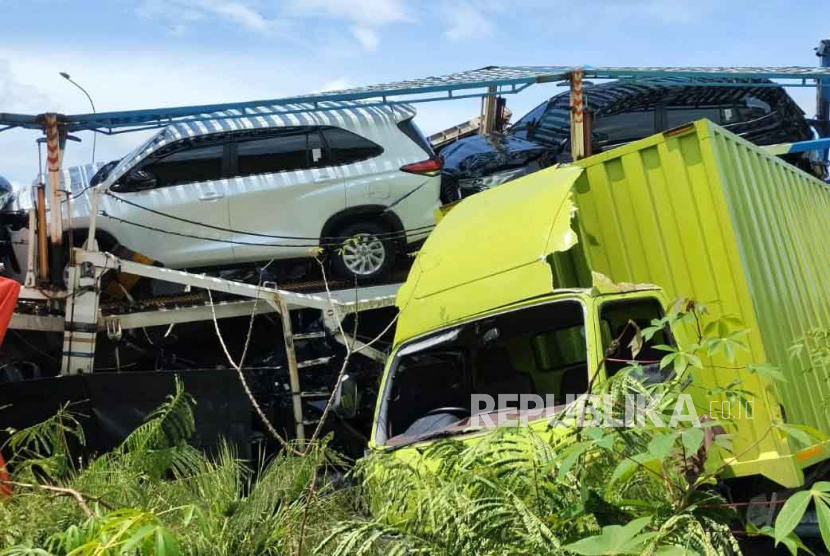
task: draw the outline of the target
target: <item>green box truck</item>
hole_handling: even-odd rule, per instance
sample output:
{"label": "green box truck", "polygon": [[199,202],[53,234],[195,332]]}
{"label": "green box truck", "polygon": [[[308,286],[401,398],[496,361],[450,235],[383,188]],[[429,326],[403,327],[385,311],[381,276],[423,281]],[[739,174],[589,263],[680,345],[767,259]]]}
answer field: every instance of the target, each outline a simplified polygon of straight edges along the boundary
{"label": "green box truck", "polygon": [[[733,415],[737,443],[727,473],[737,477],[761,475],[789,488],[803,484],[806,468],[830,457],[826,443],[799,445],[772,425],[785,422],[808,425],[830,436],[830,376],[824,368],[808,369],[803,361],[789,357],[787,349],[812,328],[830,328],[830,194],[827,185],[705,119],[562,167],[547,169],[467,199],[449,212],[426,242],[397,298],[400,314],[395,342],[383,379],[370,446],[375,450],[416,446],[440,435],[478,435],[463,428],[472,411],[464,397],[476,388],[548,394],[559,400],[565,393],[583,393],[602,370],[610,326],[630,318],[641,320],[658,315],[668,299],[684,295],[708,304],[716,314],[739,317],[752,332],[737,365],[713,365],[717,372],[693,377],[706,391],[738,380],[755,395],[752,414]],[[777,385],[743,368],[750,363],[779,365],[789,380]],[[656,284],[665,294],[650,286],[605,289],[592,287],[592,273],[600,273],[615,283]],[[510,376],[493,376],[492,366],[510,370]],[[498,339],[487,344],[486,333]]]}

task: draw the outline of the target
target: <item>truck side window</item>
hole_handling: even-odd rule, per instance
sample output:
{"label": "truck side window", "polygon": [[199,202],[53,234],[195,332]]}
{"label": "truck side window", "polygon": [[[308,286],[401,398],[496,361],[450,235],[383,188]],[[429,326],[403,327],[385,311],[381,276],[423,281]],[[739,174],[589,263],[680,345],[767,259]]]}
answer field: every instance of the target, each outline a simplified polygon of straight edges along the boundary
{"label": "truck side window", "polygon": [[[600,309],[600,325],[604,352],[608,350],[614,340],[618,341],[618,346],[614,352],[606,356],[605,371],[608,379],[635,360],[640,363],[648,374],[659,373],[659,363],[665,353],[652,347],[659,344],[674,345],[674,341],[668,329],[659,331],[646,343],[635,358],[629,345],[636,333],[636,328],[630,325],[628,321],[633,321],[637,328],[643,329],[651,325],[652,320],[662,318],[664,314],[662,306],[656,298],[642,298],[633,300],[620,300],[605,302]],[[671,370],[667,367],[661,375],[664,380]],[[654,380],[654,376],[649,376],[648,380]]]}

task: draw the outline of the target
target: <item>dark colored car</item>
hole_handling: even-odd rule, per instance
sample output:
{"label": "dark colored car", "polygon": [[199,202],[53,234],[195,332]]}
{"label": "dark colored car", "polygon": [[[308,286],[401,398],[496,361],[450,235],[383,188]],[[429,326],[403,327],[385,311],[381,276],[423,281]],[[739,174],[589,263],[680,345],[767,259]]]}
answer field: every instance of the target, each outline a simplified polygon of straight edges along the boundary
{"label": "dark colored car", "polygon": [[[813,132],[801,109],[782,87],[769,87],[770,81],[757,80],[758,87],[700,86],[681,85],[679,79],[655,78],[635,82],[613,81],[585,88],[586,103],[592,119],[592,151],[596,153],[704,118],[708,119],[759,145],[767,145],[813,139]],[[563,92],[542,103],[520,119],[503,134],[469,137],[447,145],[440,152],[444,159],[444,196],[459,198],[530,173],[553,163],[570,161],[569,92]],[[786,155],[787,160],[811,172],[810,158],[800,155]]]}

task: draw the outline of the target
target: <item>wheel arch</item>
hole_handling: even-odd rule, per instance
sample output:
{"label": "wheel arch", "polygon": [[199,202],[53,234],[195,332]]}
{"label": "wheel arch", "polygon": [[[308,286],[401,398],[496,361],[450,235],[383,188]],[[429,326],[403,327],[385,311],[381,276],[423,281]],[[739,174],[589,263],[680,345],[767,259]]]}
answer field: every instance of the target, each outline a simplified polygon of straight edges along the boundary
{"label": "wheel arch", "polygon": [[[85,243],[89,233],[89,229],[85,227],[83,228],[72,228],[71,231],[66,229],[63,233],[64,241],[65,246],[69,244],[70,233],[72,238],[74,239],[75,246],[79,247]],[[105,230],[100,229],[96,229],[95,236],[99,243],[99,249],[103,239],[109,246],[114,246],[119,244],[118,239],[111,233]]]}
{"label": "wheel arch", "polygon": [[382,205],[363,205],[359,206],[347,208],[333,215],[327,220],[320,233],[321,243],[328,243],[328,241],[336,236],[337,231],[345,227],[360,222],[367,221],[372,221],[380,223],[387,231],[395,233],[405,231],[404,226],[398,215],[391,210],[387,210],[387,207]]}

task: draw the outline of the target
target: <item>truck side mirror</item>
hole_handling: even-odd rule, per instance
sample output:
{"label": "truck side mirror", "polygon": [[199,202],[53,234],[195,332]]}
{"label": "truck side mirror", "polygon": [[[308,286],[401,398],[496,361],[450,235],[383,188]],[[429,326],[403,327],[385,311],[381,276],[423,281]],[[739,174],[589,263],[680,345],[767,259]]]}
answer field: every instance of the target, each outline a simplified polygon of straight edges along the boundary
{"label": "truck side mirror", "polygon": [[354,418],[357,412],[359,400],[359,394],[356,382],[349,374],[343,375],[336,387],[332,408],[335,413],[342,418],[347,419]]}

